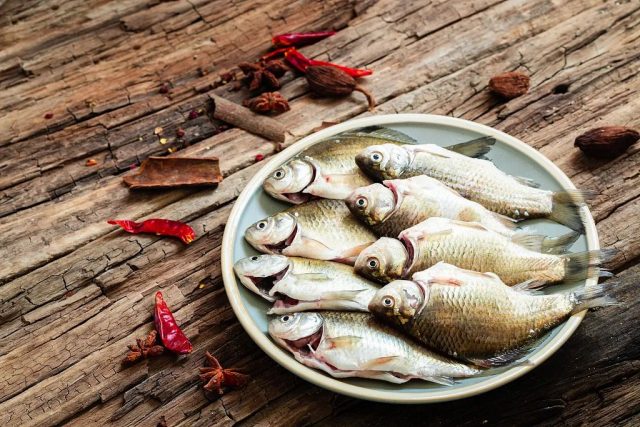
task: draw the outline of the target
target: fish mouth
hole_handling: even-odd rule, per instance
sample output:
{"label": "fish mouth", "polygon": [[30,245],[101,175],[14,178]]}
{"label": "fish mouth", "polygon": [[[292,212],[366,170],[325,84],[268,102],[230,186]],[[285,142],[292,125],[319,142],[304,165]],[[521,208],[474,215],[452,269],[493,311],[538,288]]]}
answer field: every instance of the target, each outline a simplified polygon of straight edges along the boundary
{"label": "fish mouth", "polygon": [[282,339],[282,340],[292,353],[300,353],[304,355],[309,354],[312,350],[315,351],[318,347],[323,335],[323,327],[320,327],[317,331],[310,335],[296,340],[292,340]]}
{"label": "fish mouth", "polygon": [[299,204],[307,202],[315,198],[313,195],[300,192],[296,192],[298,193],[281,193],[281,197],[282,195],[288,201],[294,204]]}
{"label": "fish mouth", "polygon": [[402,235],[399,240],[404,246],[407,253],[407,259],[403,268],[402,276],[405,278],[413,266],[414,263],[415,251],[416,253],[414,243],[409,237]]}
{"label": "fish mouth", "polygon": [[275,254],[282,254],[282,251],[292,244],[298,232],[298,227],[297,223],[291,234],[287,238],[280,242],[275,244],[265,244],[264,247],[269,251]]}
{"label": "fish mouth", "polygon": [[279,298],[275,300],[273,307],[269,310],[268,314],[272,314],[270,313],[273,312],[279,311],[279,309],[289,309],[296,306],[300,303],[300,300],[292,298],[286,295],[278,294]]}
{"label": "fish mouth", "polygon": [[261,277],[245,275],[245,277],[251,281],[259,292],[266,298],[270,300],[274,300],[269,294],[270,290],[272,289],[276,282],[280,281],[286,274],[291,266],[286,266],[283,270],[279,272],[269,276]]}

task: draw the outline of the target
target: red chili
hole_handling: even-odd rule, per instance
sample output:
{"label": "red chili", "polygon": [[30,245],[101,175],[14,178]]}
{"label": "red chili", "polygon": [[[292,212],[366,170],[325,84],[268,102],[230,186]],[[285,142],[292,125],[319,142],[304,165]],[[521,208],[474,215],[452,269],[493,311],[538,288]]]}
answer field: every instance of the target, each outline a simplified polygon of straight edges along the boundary
{"label": "red chili", "polygon": [[360,69],[352,68],[329,62],[321,61],[308,58],[294,48],[287,49],[284,54],[286,60],[295,68],[300,72],[305,73],[308,66],[332,66],[340,69],[355,78],[371,75],[373,71],[369,69]]}
{"label": "red chili", "polygon": [[266,61],[278,56],[283,55],[291,48],[287,47],[282,47],[284,48],[279,48],[272,51],[268,52],[260,58],[262,61]]}
{"label": "red chili", "polygon": [[193,348],[189,340],[177,324],[173,315],[163,298],[162,292],[158,291],[155,296],[154,320],[156,329],[165,348],[173,352],[180,354],[187,354],[191,352]]}
{"label": "red chili", "polygon": [[143,233],[153,233],[157,235],[170,236],[176,237],[180,239],[186,244],[188,244],[194,240],[196,236],[194,230],[188,225],[182,222],[164,219],[149,219],[139,223],[131,220],[108,220],[107,223],[114,225],[118,225],[126,231],[134,234]]}
{"label": "red chili", "polygon": [[277,35],[272,38],[272,44],[277,47],[287,47],[294,46],[298,47],[311,44],[335,34],[335,31],[322,31],[318,32],[290,33]]}

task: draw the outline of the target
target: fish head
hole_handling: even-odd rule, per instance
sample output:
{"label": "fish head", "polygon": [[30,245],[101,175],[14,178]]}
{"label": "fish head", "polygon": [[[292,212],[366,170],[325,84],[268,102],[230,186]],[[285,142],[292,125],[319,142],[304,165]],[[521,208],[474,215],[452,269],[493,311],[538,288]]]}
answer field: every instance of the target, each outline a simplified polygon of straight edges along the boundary
{"label": "fish head", "polygon": [[396,207],[396,199],[393,191],[378,182],[374,184],[356,189],[345,201],[352,214],[364,222],[369,225],[375,225],[384,222],[394,211]]}
{"label": "fish head", "polygon": [[269,322],[268,331],[271,337],[280,345],[288,349],[293,352],[305,352],[310,347],[316,349],[322,337],[323,331],[323,318],[319,313],[313,312],[301,312],[297,313],[285,314],[274,318]]}
{"label": "fish head", "polygon": [[290,270],[291,262],[286,256],[280,255],[260,255],[241,259],[234,264],[234,271],[244,286],[253,292],[267,300],[272,302],[276,299],[269,293],[276,283],[284,278]]}
{"label": "fish head", "polygon": [[291,203],[298,204],[308,201],[312,196],[303,192],[307,186],[311,184],[315,178],[315,168],[311,163],[302,159],[294,159],[287,162],[271,173],[267,179],[263,182],[263,187],[266,192],[275,198],[281,200]]}
{"label": "fish head", "polygon": [[411,163],[411,154],[400,145],[392,144],[382,144],[368,147],[362,151],[357,155],[355,160],[358,166],[366,173],[375,180],[394,179],[400,178],[406,169]]}
{"label": "fish head", "polygon": [[356,273],[368,279],[383,283],[402,277],[403,271],[408,258],[408,254],[403,244],[396,239],[382,237],[361,252],[357,258],[354,267]]}
{"label": "fish head", "polygon": [[255,223],[248,227],[245,233],[245,239],[256,249],[264,253],[273,254],[280,254],[284,249],[292,244],[298,232],[298,224],[296,219],[292,214],[285,212],[280,212]]}
{"label": "fish head", "polygon": [[424,304],[426,299],[424,288],[414,281],[402,280],[395,280],[379,289],[371,300],[368,307],[370,312],[379,317],[399,326],[405,325],[411,320]]}

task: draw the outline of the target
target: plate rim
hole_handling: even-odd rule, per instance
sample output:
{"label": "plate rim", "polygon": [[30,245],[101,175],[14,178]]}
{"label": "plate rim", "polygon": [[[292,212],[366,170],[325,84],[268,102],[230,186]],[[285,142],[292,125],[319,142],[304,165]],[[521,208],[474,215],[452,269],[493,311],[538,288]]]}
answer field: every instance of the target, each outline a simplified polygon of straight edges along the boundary
{"label": "plate rim", "polygon": [[[530,363],[513,367],[478,382],[454,389],[441,389],[433,391],[404,393],[393,390],[374,390],[358,385],[349,384],[308,367],[292,359],[289,353],[279,347],[264,334],[254,322],[242,301],[233,269],[234,244],[242,211],[256,188],[260,186],[271,171],[299,152],[323,139],[351,129],[375,125],[389,125],[410,123],[447,126],[491,136],[537,162],[566,189],[576,188],[569,178],[550,160],[532,147],[512,136],[486,125],[458,118],[437,115],[404,113],[368,116],[349,120],[308,135],[274,156],[249,180],[236,200],[226,223],[221,248],[221,271],[226,293],[235,314],[243,328],[260,349],[285,369],[305,380],[330,391],[356,398],[380,402],[414,404],[442,402],[474,396],[494,389],[517,379],[541,364],[557,351],[573,334],[583,319],[586,311],[573,314],[561,327],[557,335],[535,351],[529,359]],[[582,210],[587,250],[596,250],[600,248],[595,222],[586,205]],[[586,279],[585,286],[597,284],[597,278]]]}

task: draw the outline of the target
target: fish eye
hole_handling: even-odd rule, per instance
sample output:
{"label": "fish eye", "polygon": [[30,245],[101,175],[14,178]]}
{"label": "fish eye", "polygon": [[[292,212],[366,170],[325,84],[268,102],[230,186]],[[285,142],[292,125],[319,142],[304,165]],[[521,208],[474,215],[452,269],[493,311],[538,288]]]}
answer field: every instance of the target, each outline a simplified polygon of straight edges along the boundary
{"label": "fish eye", "polygon": [[368,267],[373,270],[374,269],[376,269],[379,265],[379,261],[375,258],[369,258],[367,262]]}
{"label": "fish eye", "polygon": [[388,307],[393,307],[394,303],[395,303],[394,299],[390,296],[385,296],[383,300],[382,301],[383,306]]}
{"label": "fish eye", "polygon": [[265,221],[261,221],[257,223],[256,227],[260,230],[262,230],[266,228],[267,224],[267,222]]}
{"label": "fish eye", "polygon": [[281,179],[284,178],[285,174],[285,171],[282,169],[278,169],[273,173],[273,177],[277,179]]}
{"label": "fish eye", "polygon": [[378,152],[373,152],[370,157],[373,162],[379,163],[382,159],[382,154]]}
{"label": "fish eye", "polygon": [[356,199],[356,205],[359,207],[363,208],[367,206],[367,199],[363,197],[360,197]]}
{"label": "fish eye", "polygon": [[257,261],[258,260],[258,256],[254,256],[250,258],[252,262],[253,261]]}
{"label": "fish eye", "polygon": [[280,320],[284,323],[285,323],[289,322],[292,318],[292,316],[288,315],[284,315],[282,316],[281,316]]}

